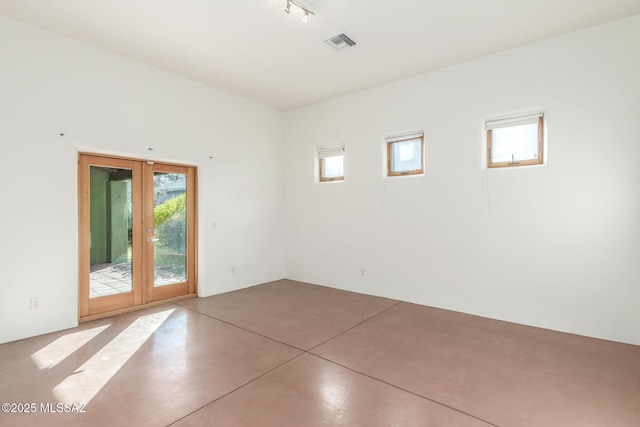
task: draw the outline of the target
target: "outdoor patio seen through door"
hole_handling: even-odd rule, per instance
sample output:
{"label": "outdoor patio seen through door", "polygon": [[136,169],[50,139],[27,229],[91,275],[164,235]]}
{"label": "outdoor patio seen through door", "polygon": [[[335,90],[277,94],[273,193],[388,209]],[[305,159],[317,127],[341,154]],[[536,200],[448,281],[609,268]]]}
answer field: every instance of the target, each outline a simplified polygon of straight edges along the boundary
{"label": "outdoor patio seen through door", "polygon": [[154,302],[194,295],[196,291],[196,190],[196,172],[195,167],[121,158],[114,158],[81,153],[79,159],[79,314],[80,320],[88,320],[150,304]]}

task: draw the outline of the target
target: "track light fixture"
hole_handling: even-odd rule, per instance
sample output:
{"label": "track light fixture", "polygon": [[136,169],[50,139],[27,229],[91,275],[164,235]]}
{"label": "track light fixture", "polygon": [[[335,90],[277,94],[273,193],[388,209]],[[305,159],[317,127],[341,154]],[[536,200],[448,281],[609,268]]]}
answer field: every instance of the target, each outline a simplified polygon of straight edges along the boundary
{"label": "track light fixture", "polygon": [[297,0],[287,0],[285,9],[284,10],[285,13],[290,14],[291,8],[292,5],[302,10],[304,14],[302,18],[303,22],[308,22],[309,20],[310,15],[315,15],[315,13],[309,10],[304,4]]}

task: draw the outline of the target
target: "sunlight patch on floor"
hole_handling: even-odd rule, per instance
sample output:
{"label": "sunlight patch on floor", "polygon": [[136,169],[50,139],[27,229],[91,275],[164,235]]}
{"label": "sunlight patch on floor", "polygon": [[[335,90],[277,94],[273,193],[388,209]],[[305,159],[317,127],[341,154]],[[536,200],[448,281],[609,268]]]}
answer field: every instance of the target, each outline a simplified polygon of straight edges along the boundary
{"label": "sunlight patch on floor", "polygon": [[60,337],[30,356],[39,370],[51,369],[75,352],[110,326],[110,324],[105,325],[68,334]]}
{"label": "sunlight patch on floor", "polygon": [[89,403],[109,381],[175,310],[171,309],[140,317],[136,320],[86,362],[53,389],[53,393],[61,403]]}

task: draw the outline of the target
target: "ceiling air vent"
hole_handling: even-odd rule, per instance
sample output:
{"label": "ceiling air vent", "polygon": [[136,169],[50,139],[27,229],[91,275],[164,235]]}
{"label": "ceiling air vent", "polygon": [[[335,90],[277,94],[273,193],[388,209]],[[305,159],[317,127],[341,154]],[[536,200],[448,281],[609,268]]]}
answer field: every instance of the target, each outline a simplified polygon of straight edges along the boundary
{"label": "ceiling air vent", "polygon": [[356,45],[356,42],[343,33],[338,35],[324,41],[324,43],[336,50],[339,51],[343,49],[351,47]]}

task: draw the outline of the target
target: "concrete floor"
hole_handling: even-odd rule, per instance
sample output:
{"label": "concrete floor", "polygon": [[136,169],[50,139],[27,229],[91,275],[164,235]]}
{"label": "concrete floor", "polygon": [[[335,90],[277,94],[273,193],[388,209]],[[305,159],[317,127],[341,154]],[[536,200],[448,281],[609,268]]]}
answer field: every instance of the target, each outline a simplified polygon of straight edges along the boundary
{"label": "concrete floor", "polygon": [[555,332],[297,282],[283,280],[217,296],[180,302],[85,324],[74,329],[0,345],[0,399],[23,411],[25,402],[34,413],[0,413],[0,426],[73,426],[453,426],[640,426],[640,347]]}

